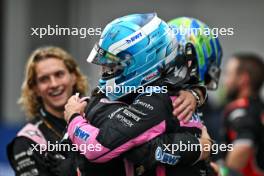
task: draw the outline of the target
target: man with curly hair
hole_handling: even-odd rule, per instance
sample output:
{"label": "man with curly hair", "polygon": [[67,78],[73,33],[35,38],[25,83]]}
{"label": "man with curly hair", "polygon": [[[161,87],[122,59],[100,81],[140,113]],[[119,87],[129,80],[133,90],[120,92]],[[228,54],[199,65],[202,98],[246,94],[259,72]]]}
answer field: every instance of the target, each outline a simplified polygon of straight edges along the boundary
{"label": "man with curly hair", "polygon": [[[25,76],[22,86],[21,96],[19,99],[19,103],[24,110],[29,120],[25,126],[17,133],[17,135],[8,146],[7,150],[10,163],[15,171],[16,175],[60,175],[64,173],[71,175],[75,174],[76,169],[70,169],[73,168],[74,161],[71,157],[64,154],[44,152],[39,151],[33,146],[47,146],[49,143],[54,144],[58,144],[62,137],[66,124],[63,118],[64,106],[70,96],[77,92],[85,96],[87,89],[87,79],[80,71],[73,57],[64,50],[58,47],[49,46],[36,49],[30,56],[26,65]],[[56,160],[56,168],[51,165],[52,162],[47,162],[47,158]],[[72,153],[68,152],[70,156]]]}

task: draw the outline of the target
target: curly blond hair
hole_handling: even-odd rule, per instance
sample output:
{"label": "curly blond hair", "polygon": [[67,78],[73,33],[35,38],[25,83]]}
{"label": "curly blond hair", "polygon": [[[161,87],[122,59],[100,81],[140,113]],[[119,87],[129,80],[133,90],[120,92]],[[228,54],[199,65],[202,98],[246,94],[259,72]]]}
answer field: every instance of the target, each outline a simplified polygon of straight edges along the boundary
{"label": "curly blond hair", "polygon": [[36,64],[40,61],[51,57],[56,58],[63,61],[66,67],[70,73],[74,73],[76,76],[76,84],[74,87],[74,92],[78,92],[82,95],[85,95],[87,93],[88,87],[87,77],[82,74],[74,59],[71,55],[61,48],[52,46],[47,46],[49,47],[43,47],[39,48],[32,52],[30,56],[26,65],[25,72],[25,76],[21,89],[21,95],[18,101],[24,111],[29,119],[32,119],[39,115],[39,109],[42,105],[42,103],[34,90],[34,86],[35,87],[37,83],[36,78],[36,69],[35,71]]}

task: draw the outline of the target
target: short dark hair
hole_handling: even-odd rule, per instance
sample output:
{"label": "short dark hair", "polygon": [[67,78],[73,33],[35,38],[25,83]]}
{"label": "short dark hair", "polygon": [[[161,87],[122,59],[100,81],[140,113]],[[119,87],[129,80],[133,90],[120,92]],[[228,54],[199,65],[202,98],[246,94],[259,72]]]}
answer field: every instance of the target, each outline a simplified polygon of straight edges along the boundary
{"label": "short dark hair", "polygon": [[233,58],[237,59],[239,61],[238,72],[247,72],[250,78],[250,84],[252,91],[252,92],[259,93],[260,90],[264,80],[264,59],[260,56],[254,53],[244,52],[239,52],[241,53],[237,53],[233,54]]}

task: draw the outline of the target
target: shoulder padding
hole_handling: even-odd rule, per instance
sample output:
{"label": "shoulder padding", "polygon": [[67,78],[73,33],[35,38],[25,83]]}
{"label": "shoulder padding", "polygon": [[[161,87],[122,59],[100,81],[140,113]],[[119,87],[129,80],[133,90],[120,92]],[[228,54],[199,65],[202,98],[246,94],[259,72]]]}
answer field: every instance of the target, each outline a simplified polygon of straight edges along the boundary
{"label": "shoulder padding", "polygon": [[17,133],[17,137],[22,136],[30,139],[38,144],[42,144],[47,145],[47,141],[42,133],[39,129],[37,124],[27,123],[29,124],[27,124]]}

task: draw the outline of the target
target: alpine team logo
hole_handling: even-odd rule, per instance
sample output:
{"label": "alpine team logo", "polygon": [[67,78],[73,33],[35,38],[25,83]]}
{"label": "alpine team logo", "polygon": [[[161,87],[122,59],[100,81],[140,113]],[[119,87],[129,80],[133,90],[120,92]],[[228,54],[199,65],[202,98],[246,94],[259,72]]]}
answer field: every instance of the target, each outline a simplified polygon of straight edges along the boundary
{"label": "alpine team logo", "polygon": [[127,44],[129,44],[133,42],[141,37],[142,37],[142,35],[140,31],[139,33],[133,36],[129,39],[126,40]]}
{"label": "alpine team logo", "polygon": [[87,140],[90,135],[86,132],[81,129],[79,128],[81,127],[77,127],[74,132],[74,136],[75,136],[85,141]]}
{"label": "alpine team logo", "polygon": [[180,156],[175,156],[171,154],[164,152],[161,147],[158,147],[155,152],[155,158],[156,160],[161,162],[162,163],[168,164],[171,165],[176,165],[180,158]]}

